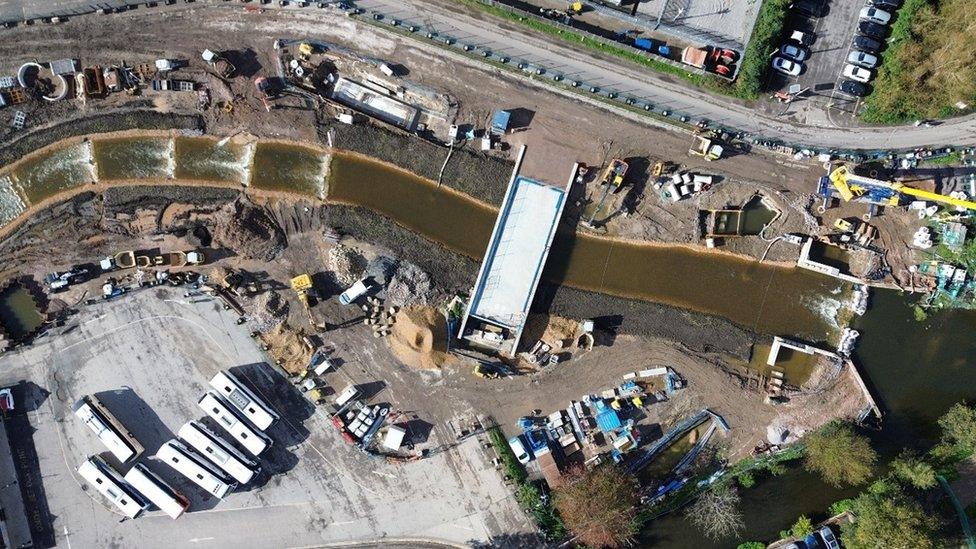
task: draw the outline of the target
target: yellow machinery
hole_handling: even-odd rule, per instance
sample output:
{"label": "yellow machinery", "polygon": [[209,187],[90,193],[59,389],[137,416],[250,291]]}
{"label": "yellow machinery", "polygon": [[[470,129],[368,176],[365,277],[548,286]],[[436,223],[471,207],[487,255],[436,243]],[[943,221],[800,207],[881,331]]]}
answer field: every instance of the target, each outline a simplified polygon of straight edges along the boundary
{"label": "yellow machinery", "polygon": [[609,185],[616,188],[620,188],[623,182],[628,169],[628,164],[622,160],[614,158],[610,163],[605,170],[601,178],[601,184]]}
{"label": "yellow machinery", "polygon": [[919,200],[930,201],[950,206],[963,208],[976,211],[976,202],[957,198],[915,188],[896,182],[889,182],[856,175],[850,172],[846,166],[840,166],[832,171],[829,176],[830,181],[844,200],[848,201],[858,198],[874,189],[881,189],[884,194],[891,195],[882,203],[885,205],[898,206],[900,201],[900,195],[907,195]]}
{"label": "yellow machinery", "polygon": [[299,45],[298,51],[302,57],[307,58],[314,53],[315,49],[313,45],[309,43],[304,42]]}
{"label": "yellow machinery", "polygon": [[498,372],[486,368],[483,364],[479,364],[474,367],[473,374],[476,376],[485,379],[495,379],[499,377]]}
{"label": "yellow machinery", "polygon": [[308,316],[309,322],[312,326],[316,326],[309,303],[310,295],[314,290],[312,279],[309,274],[305,273],[292,278],[290,282],[291,287],[296,293]]}
{"label": "yellow machinery", "polygon": [[575,15],[582,14],[584,9],[582,2],[576,1],[578,2],[571,2],[566,12],[571,15]]}
{"label": "yellow machinery", "polygon": [[700,156],[704,158],[708,161],[713,161],[721,158],[725,149],[716,141],[714,133],[708,131],[705,135],[695,134],[693,146],[689,149],[689,153],[696,156]]}

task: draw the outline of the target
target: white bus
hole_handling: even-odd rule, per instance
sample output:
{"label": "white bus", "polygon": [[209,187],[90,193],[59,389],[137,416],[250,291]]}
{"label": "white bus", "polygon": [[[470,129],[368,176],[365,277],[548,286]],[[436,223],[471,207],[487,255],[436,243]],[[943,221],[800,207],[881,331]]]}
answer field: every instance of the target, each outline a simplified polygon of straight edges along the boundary
{"label": "white bus", "polygon": [[147,506],[138,492],[124,481],[120,475],[99,456],[91,456],[78,467],[78,473],[103,496],[110,501],[128,518],[136,518],[144,511]]}
{"label": "white bus", "polygon": [[228,478],[206,459],[174,439],[164,443],[156,453],[156,458],[169,466],[208,492],[222,499],[234,486],[233,481]]}
{"label": "white bus", "polygon": [[241,484],[248,484],[260,471],[260,465],[244,455],[221,437],[198,422],[190,421],[182,426],[178,433],[179,438],[196,450]]}
{"label": "white bus", "polygon": [[124,475],[124,480],[141,494],[149,501],[174,520],[180,517],[190,506],[189,500],[141,463],[137,463]]}
{"label": "white bus", "polygon": [[94,395],[88,395],[76,402],[73,408],[74,414],[85,423],[120,462],[125,463],[136,458],[145,450],[136,439],[104,406]]}
{"label": "white bus", "polygon": [[260,399],[236,377],[232,373],[220,371],[210,381],[210,386],[256,427],[263,431],[269,428],[279,417],[277,413]]}
{"label": "white bus", "polygon": [[271,440],[260,431],[253,428],[229,405],[224,402],[222,398],[212,391],[208,391],[198,402],[199,406],[249,452],[256,457],[272,444]]}

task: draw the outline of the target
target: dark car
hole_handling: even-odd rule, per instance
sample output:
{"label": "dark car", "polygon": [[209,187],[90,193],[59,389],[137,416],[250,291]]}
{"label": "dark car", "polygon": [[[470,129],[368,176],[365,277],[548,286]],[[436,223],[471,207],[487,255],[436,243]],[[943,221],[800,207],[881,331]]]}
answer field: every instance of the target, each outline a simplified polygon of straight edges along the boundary
{"label": "dark car", "polygon": [[840,91],[856,97],[863,97],[869,94],[868,86],[862,83],[856,82],[852,80],[844,80],[839,87]]}
{"label": "dark car", "polygon": [[790,4],[790,9],[802,15],[809,17],[820,17],[824,12],[823,0],[796,0]]}
{"label": "dark car", "polygon": [[871,37],[862,35],[858,35],[854,37],[852,44],[854,48],[860,51],[871,53],[878,53],[883,47],[883,43]]}
{"label": "dark car", "polygon": [[859,23],[858,28],[859,32],[864,35],[881,40],[887,37],[889,31],[888,27],[868,21],[863,21]]}
{"label": "dark car", "polygon": [[872,5],[878,8],[885,9],[893,11],[898,9],[902,5],[902,0],[871,0]]}

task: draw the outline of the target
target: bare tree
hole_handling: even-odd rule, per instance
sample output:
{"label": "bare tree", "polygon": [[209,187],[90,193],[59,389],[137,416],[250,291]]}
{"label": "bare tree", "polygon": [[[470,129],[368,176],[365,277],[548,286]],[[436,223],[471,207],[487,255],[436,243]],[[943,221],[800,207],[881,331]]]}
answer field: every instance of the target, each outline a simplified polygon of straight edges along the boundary
{"label": "bare tree", "polygon": [[715,540],[736,536],[742,533],[745,527],[742,514],[739,508],[740,497],[736,489],[730,486],[721,486],[713,489],[702,495],[694,504],[690,506],[686,514],[690,521],[698,527],[709,538]]}

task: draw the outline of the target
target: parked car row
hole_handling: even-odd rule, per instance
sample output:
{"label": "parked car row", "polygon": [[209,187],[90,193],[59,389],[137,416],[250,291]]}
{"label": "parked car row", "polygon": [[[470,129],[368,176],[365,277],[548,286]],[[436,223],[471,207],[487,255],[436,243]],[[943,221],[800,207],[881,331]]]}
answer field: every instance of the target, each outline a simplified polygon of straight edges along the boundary
{"label": "parked car row", "polygon": [[865,97],[870,91],[867,85],[874,77],[880,62],[879,55],[890,32],[888,25],[892,22],[896,10],[900,7],[902,0],[868,0],[867,4],[860,11],[857,32],[852,42],[852,47],[842,72],[844,79],[839,86],[840,91],[856,97]]}
{"label": "parked car row", "polygon": [[[788,41],[781,45],[772,60],[772,68],[778,72],[790,76],[797,76],[803,71],[803,62],[809,59],[810,52],[807,48],[812,42],[812,35],[796,30],[791,32]],[[821,3],[814,1],[807,0],[795,2],[790,5],[790,9],[806,17],[818,17],[822,16]]]}

